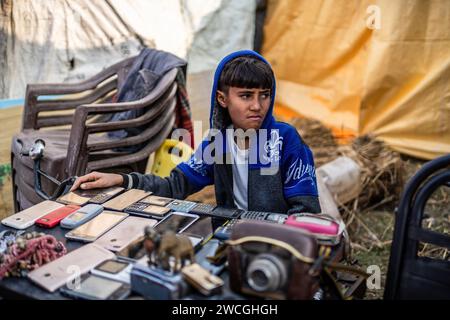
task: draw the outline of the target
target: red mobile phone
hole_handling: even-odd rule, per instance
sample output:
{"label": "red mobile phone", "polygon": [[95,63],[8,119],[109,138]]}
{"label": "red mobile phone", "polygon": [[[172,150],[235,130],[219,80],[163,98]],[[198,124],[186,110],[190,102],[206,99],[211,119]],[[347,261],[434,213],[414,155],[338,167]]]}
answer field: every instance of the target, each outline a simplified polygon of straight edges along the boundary
{"label": "red mobile phone", "polygon": [[81,208],[80,206],[74,205],[67,205],[63,207],[55,210],[42,217],[35,222],[36,225],[47,228],[52,228],[59,224],[61,220],[68,216],[70,214]]}

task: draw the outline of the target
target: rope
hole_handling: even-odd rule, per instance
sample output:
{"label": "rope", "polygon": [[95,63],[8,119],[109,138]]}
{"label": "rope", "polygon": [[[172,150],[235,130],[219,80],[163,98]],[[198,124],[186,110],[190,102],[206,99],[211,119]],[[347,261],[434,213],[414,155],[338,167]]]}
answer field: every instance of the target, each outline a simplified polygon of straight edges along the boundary
{"label": "rope", "polygon": [[50,235],[45,235],[27,240],[25,240],[27,234],[23,237],[18,237],[14,243],[10,246],[5,254],[0,256],[0,280],[7,276],[13,275],[18,276],[22,276],[26,273],[60,257],[66,254],[67,250],[63,244],[54,237]]}

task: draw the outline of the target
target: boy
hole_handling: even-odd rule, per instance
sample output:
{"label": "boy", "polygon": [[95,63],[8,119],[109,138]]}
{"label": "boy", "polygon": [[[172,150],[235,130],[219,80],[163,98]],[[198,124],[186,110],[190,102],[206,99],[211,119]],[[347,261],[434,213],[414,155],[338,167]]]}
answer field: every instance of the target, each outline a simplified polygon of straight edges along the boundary
{"label": "boy", "polygon": [[316,213],[320,212],[313,157],[309,148],[301,139],[295,128],[285,123],[276,122],[272,115],[275,93],[275,78],[269,63],[257,53],[249,50],[243,50],[228,55],[220,62],[215,73],[211,102],[210,122],[211,130],[209,135],[201,144],[189,161],[179,164],[167,179],[149,174],[144,175],[139,173],[123,174],[110,174],[94,172],[78,178],[71,189],[75,191],[80,185],[82,189],[100,188],[112,186],[122,186],[126,188],[136,188],[151,191],[156,195],[179,199],[183,199],[209,185],[214,184],[217,204],[222,206],[247,210],[285,213],[304,212]]}

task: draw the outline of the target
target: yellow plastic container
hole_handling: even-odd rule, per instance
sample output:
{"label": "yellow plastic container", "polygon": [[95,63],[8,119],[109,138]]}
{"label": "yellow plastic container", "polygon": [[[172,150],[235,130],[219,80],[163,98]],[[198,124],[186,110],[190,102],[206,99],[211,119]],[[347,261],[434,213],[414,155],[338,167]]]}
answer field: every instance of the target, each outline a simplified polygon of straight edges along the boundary
{"label": "yellow plastic container", "polygon": [[151,173],[161,177],[168,177],[173,169],[180,163],[188,160],[193,153],[193,149],[188,145],[182,142],[176,140],[170,139],[166,139],[162,145],[156,151]]}

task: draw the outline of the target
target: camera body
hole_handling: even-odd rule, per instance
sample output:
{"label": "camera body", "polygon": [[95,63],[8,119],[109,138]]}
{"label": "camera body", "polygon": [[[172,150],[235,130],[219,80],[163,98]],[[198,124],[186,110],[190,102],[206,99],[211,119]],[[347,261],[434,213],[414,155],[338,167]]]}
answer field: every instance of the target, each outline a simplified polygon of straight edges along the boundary
{"label": "camera body", "polygon": [[272,299],[312,299],[319,288],[319,274],[310,272],[312,265],[317,258],[318,249],[317,240],[310,234],[300,229],[289,226],[258,221],[242,221],[233,228],[228,254],[230,278],[230,288],[236,292]]}

